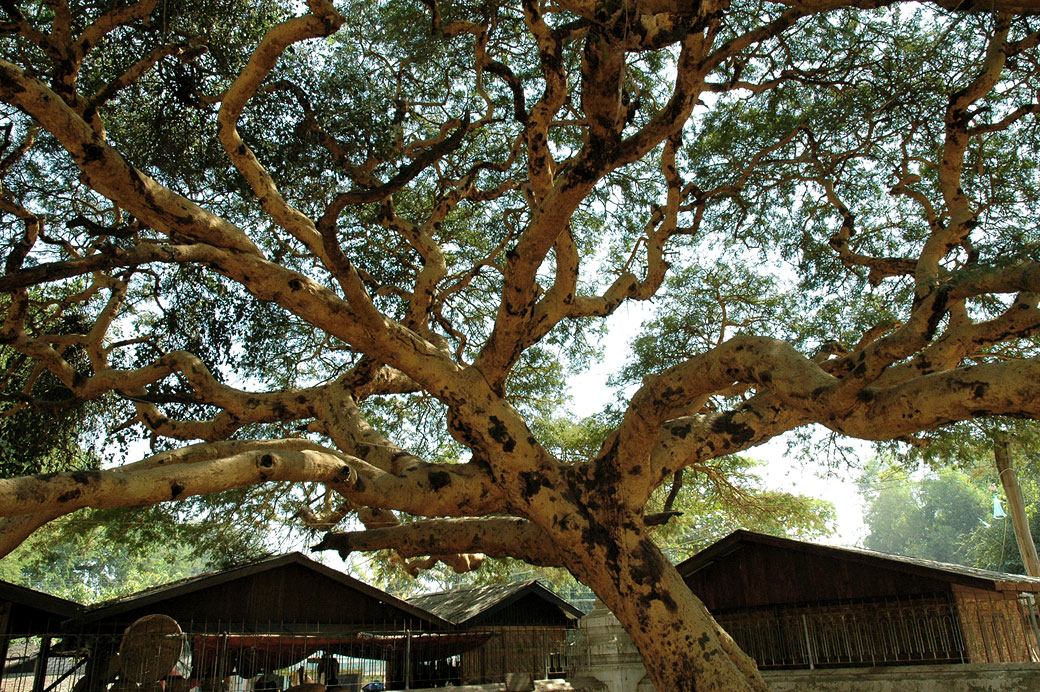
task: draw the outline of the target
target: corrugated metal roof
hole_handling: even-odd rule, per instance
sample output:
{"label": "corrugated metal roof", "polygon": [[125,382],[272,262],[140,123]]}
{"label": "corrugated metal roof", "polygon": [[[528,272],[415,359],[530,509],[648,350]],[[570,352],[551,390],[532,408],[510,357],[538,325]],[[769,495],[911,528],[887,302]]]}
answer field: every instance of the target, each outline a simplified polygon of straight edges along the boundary
{"label": "corrugated metal roof", "polygon": [[870,563],[894,570],[922,574],[952,582],[1004,591],[1040,592],[1040,579],[1023,575],[1006,573],[919,558],[891,554],[860,548],[832,546],[763,534],[743,529],[738,529],[676,566],[684,577],[717,560],[739,549],[741,543],[757,543],[771,545],[795,551],[810,552],[835,558]]}
{"label": "corrugated metal roof", "polygon": [[416,596],[408,599],[409,603],[429,611],[459,626],[477,617],[497,611],[530,594],[534,594],[560,609],[567,617],[576,619],[584,615],[579,609],[560,598],[537,580],[523,581],[456,589]]}

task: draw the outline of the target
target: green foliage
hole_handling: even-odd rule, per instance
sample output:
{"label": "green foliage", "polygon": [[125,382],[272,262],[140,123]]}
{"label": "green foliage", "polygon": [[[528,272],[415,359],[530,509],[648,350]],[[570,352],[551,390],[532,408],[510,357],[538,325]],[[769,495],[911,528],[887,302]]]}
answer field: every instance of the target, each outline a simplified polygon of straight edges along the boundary
{"label": "green foliage", "polygon": [[0,579],[87,604],[128,595],[149,587],[259,559],[266,554],[259,535],[249,527],[225,522],[217,517],[192,519],[190,510],[157,506],[153,508],[82,511],[46,525],[0,562]]}
{"label": "green foliage", "polygon": [[[1019,551],[1010,517],[998,519],[988,518],[966,539],[972,547],[973,564],[979,567],[1013,573],[1026,574],[1025,568]],[[1040,540],[1040,456],[1035,447],[1023,450],[1022,446],[1011,444],[1010,450],[1018,481],[1023,494],[1029,529],[1035,541]],[[995,469],[989,477],[993,486],[1000,488]],[[1008,505],[1004,502],[1005,511]]]}
{"label": "green foliage", "polygon": [[[967,565],[975,564],[974,546],[969,538],[983,525],[992,508],[992,496],[983,480],[975,479],[960,470],[945,468],[935,469],[916,481],[901,468],[875,461],[865,471],[860,480],[860,491],[866,502],[865,520],[869,533],[864,540],[864,547],[882,552]],[[995,478],[995,471],[988,478]]]}
{"label": "green foliage", "polygon": [[[1025,573],[1010,517],[993,518],[993,497],[995,492],[1006,510],[1007,505],[994,464],[992,449],[976,444],[973,455],[950,460],[956,464],[911,472],[887,458],[874,459],[860,478],[860,492],[866,503],[865,522],[870,532],[864,541],[864,547],[884,552],[924,558],[1011,573]],[[1040,535],[1040,487],[1036,481],[1040,476],[1040,455],[1019,442],[1012,442],[1011,455],[1026,504],[1026,513],[1034,539]],[[955,437],[948,449],[965,452],[965,437]]]}
{"label": "green foliage", "polygon": [[786,329],[785,322],[795,308],[793,296],[785,292],[778,278],[757,273],[743,263],[706,262],[682,268],[669,275],[657,302],[653,317],[642,325],[640,332],[631,345],[632,355],[629,361],[610,381],[617,386],[636,384],[646,375],[658,373],[720,344],[739,333],[769,333],[783,339]]}
{"label": "green foliage", "polygon": [[[738,455],[731,455],[714,460],[711,466],[687,469],[684,474],[684,486],[670,508],[682,514],[655,531],[655,539],[676,562],[683,559],[737,528],[809,540],[826,537],[833,533],[835,516],[833,505],[829,501],[766,488],[756,470],[762,462]],[[658,489],[651,501],[649,511],[664,511],[670,489],[667,485]]]}

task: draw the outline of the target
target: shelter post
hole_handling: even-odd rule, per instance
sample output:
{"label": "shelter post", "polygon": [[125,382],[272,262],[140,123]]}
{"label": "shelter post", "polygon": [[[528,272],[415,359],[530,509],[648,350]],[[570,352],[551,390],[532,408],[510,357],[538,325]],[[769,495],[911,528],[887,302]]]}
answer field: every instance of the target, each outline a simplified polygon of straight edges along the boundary
{"label": "shelter post", "polygon": [[10,615],[12,607],[11,603],[6,601],[0,601],[0,679],[2,679],[2,671],[7,659],[10,637]]}
{"label": "shelter post", "polygon": [[32,692],[44,692],[47,674],[52,638],[46,635],[41,638],[41,642],[36,663],[35,665]]}

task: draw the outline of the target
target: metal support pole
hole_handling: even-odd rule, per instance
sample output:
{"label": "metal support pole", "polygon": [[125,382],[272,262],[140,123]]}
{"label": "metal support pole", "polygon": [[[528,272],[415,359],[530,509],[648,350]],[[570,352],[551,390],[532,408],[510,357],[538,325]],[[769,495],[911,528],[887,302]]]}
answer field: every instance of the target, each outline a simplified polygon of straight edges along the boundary
{"label": "metal support pole", "polygon": [[810,669],[814,669],[814,662],[806,614],[802,613],[803,629],[805,639],[807,655]]}

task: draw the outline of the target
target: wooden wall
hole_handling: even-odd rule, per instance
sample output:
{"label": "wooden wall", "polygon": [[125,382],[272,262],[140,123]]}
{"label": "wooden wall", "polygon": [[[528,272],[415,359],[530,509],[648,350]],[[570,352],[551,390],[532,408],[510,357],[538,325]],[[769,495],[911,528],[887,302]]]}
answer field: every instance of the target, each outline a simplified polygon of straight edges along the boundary
{"label": "wooden wall", "polygon": [[505,681],[507,673],[531,673],[534,679],[545,678],[550,655],[561,650],[566,640],[566,627],[533,627],[515,626],[511,627],[498,627],[486,644],[478,649],[464,653],[461,657],[461,677],[463,685]]}
{"label": "wooden wall", "polygon": [[107,618],[101,622],[129,623],[144,615],[157,613],[172,616],[184,630],[231,631],[282,631],[281,624],[311,625],[322,624],[361,625],[374,629],[424,629],[421,621],[396,608],[300,565],[290,564],[207,587],[196,591],[151,602]]}
{"label": "wooden wall", "polygon": [[686,577],[685,581],[713,612],[773,605],[897,597],[950,592],[949,582],[923,577],[852,561],[762,544],[749,543],[741,545],[739,549]]}
{"label": "wooden wall", "polygon": [[568,617],[555,605],[536,594],[530,593],[518,599],[506,607],[483,614],[470,620],[465,623],[467,628],[494,626],[515,626],[536,625],[565,627],[576,626],[576,621]]}
{"label": "wooden wall", "polygon": [[970,663],[996,663],[1029,662],[1040,657],[1035,636],[1027,621],[1014,593],[996,592],[955,585],[953,589],[955,607],[957,611]]}

